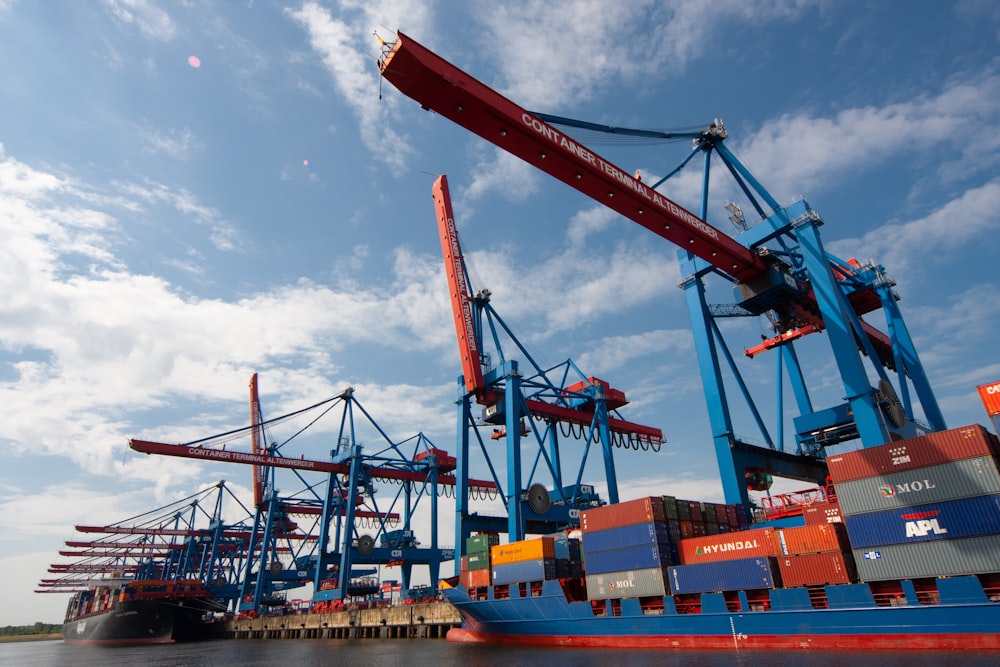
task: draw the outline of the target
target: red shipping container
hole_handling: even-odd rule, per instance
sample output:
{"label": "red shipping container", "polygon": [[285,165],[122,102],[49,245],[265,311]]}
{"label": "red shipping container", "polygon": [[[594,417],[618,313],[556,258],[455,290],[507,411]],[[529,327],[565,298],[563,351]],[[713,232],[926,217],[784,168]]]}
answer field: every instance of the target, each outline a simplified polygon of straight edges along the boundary
{"label": "red shipping container", "polygon": [[844,524],[825,524],[776,529],[775,536],[780,554],[784,556],[819,553],[834,552],[840,553],[850,549]]}
{"label": "red shipping container", "polygon": [[580,527],[582,531],[595,530],[601,530],[653,521],[666,521],[664,505],[661,497],[647,497],[639,499],[612,504],[586,510],[580,513]]}
{"label": "red shipping container", "polygon": [[1000,414],[1000,382],[997,382],[977,387],[979,394],[988,415],[992,416]]}
{"label": "red shipping container", "polygon": [[683,539],[678,543],[678,547],[681,564],[691,564],[731,560],[747,558],[780,556],[774,529],[768,528],[761,528],[716,535]]}
{"label": "red shipping container", "polygon": [[701,503],[698,501],[689,501],[689,511],[691,520],[696,523],[699,523],[705,521],[701,507]]}
{"label": "red shipping container", "polygon": [[679,526],[682,539],[683,538],[687,538],[694,537],[695,535],[693,522],[689,520],[679,520]]}
{"label": "red shipping container", "polygon": [[814,586],[832,584],[845,584],[857,581],[856,570],[852,554],[834,553],[804,554],[777,558],[783,586],[788,587]]}
{"label": "red shipping container", "polygon": [[839,503],[835,502],[828,502],[810,506],[803,509],[803,515],[806,525],[844,524]]}
{"label": "red shipping container", "polygon": [[459,574],[460,584],[467,589],[491,586],[491,570],[487,568],[478,570],[462,571]]}
{"label": "red shipping container", "polygon": [[828,468],[834,483],[848,481],[897,472],[916,469],[969,458],[995,455],[999,448],[997,437],[978,424],[937,432],[914,438],[827,457]]}

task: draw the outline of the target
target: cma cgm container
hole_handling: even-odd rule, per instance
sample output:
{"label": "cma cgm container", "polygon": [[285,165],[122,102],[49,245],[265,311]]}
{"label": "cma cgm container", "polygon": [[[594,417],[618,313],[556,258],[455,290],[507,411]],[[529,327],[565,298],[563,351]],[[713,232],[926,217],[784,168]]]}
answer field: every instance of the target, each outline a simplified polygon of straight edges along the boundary
{"label": "cma cgm container", "polygon": [[780,555],[774,533],[774,529],[762,528],[712,536],[696,537],[682,539],[678,545],[679,556],[681,564],[690,564],[725,561],[753,557],[767,557]]}
{"label": "cma cgm container", "polygon": [[555,558],[555,548],[553,538],[549,537],[538,538],[518,541],[507,544],[492,546],[490,551],[493,566],[524,561]]}
{"label": "cma cgm container", "polygon": [[584,571],[588,574],[600,574],[618,571],[647,569],[675,564],[677,560],[670,544],[648,544],[620,549],[597,551],[585,550],[586,558]]}
{"label": "cma cgm container", "polygon": [[591,530],[582,534],[582,548],[586,553],[644,545],[672,542],[668,522],[664,521],[650,521],[617,527],[602,530]]}
{"label": "cma cgm container", "polygon": [[998,450],[998,438],[979,425],[970,425],[913,438],[827,457],[826,462],[835,485],[852,480],[927,467],[961,459],[995,455]]}
{"label": "cma cgm container", "polygon": [[681,594],[766,589],[780,586],[781,581],[776,559],[764,557],[725,561],[673,566],[668,569],[668,580],[671,591],[675,594]]}
{"label": "cma cgm container", "polygon": [[504,585],[514,583],[539,581],[555,579],[557,575],[557,567],[554,559],[545,558],[502,564],[494,564],[492,568],[492,584],[497,585]]}
{"label": "cma cgm container", "polygon": [[602,530],[637,523],[666,520],[665,510],[662,497],[647,497],[600,507],[588,509],[580,513],[580,528],[585,533],[592,530]]}
{"label": "cma cgm container", "polygon": [[942,540],[856,549],[853,553],[859,577],[863,581],[874,581],[947,576],[973,575],[1000,572],[1000,534],[962,539]]}
{"label": "cma cgm container", "polygon": [[808,506],[803,509],[803,515],[806,525],[837,524],[843,524],[842,510],[839,502],[826,502]]}
{"label": "cma cgm container", "polygon": [[845,584],[857,581],[857,574],[853,557],[850,553],[816,553],[785,556],[778,558],[778,565],[781,576],[781,580],[784,587],[794,587]]}
{"label": "cma cgm container", "polygon": [[935,540],[952,540],[1000,533],[1000,495],[990,495],[922,505],[905,508],[847,516],[845,521],[851,545],[856,549]]}
{"label": "cma cgm container", "polygon": [[666,595],[668,591],[665,574],[663,568],[648,568],[650,569],[620,571],[611,573],[595,574],[588,574],[585,579],[588,598],[592,600],[618,599]]}
{"label": "cma cgm container", "polygon": [[845,514],[856,514],[951,500],[973,496],[995,494],[1000,493],[1000,473],[995,459],[991,456],[980,456],[913,470],[865,478],[837,484],[837,495]]}
{"label": "cma cgm container", "polygon": [[778,554],[782,556],[804,554],[832,552],[842,552],[850,548],[843,525],[831,524],[821,524],[777,529],[773,532],[778,544]]}

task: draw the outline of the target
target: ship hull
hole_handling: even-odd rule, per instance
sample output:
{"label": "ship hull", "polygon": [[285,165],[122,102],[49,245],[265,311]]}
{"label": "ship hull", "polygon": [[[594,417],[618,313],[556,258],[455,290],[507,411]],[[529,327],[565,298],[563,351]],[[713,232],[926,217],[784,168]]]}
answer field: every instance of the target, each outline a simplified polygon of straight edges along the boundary
{"label": "ship hull", "polygon": [[100,645],[167,644],[177,642],[206,640],[219,636],[213,624],[202,621],[203,610],[195,606],[182,606],[172,602],[149,600],[122,601],[112,610],[68,621],[63,624],[62,635],[66,643]]}
{"label": "ship hull", "polygon": [[826,588],[831,608],[813,609],[806,589],[776,591],[768,611],[730,611],[721,595],[703,595],[700,613],[677,613],[668,595],[661,613],[644,613],[637,599],[621,599],[620,615],[595,616],[590,602],[567,602],[557,581],[545,582],[541,595],[522,598],[470,600],[467,590],[457,586],[443,592],[463,617],[463,626],[448,633],[449,641],[551,646],[729,650],[756,649],[827,650],[1000,650],[1000,603],[988,601],[979,588],[980,601],[974,601],[975,578],[955,578],[963,581],[954,586],[949,601],[946,590],[940,604],[909,603],[898,606],[879,606],[865,599],[866,585],[830,586]]}

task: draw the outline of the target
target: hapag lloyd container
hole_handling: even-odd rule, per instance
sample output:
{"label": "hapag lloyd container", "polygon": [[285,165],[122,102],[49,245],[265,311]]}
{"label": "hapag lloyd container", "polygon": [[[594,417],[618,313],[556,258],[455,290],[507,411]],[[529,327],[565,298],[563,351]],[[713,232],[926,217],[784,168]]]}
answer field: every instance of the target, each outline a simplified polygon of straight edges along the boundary
{"label": "hapag lloyd container", "polygon": [[886,545],[938,540],[954,540],[1000,533],[1000,495],[989,495],[856,515],[844,517],[851,545],[856,549],[861,549]]}
{"label": "hapag lloyd container", "polygon": [[582,544],[584,551],[588,553],[605,550],[660,543],[672,543],[667,521],[651,521],[601,530],[591,530],[582,534]]}
{"label": "hapag lloyd container", "polygon": [[630,501],[588,509],[580,513],[580,528],[585,533],[592,530],[600,530],[627,525],[652,521],[666,521],[664,504],[662,497],[646,497]]}
{"label": "hapag lloyd container", "polygon": [[772,528],[761,528],[712,536],[694,537],[681,540],[678,545],[681,564],[690,564],[711,562],[728,561],[750,557],[765,557],[781,555]]}
{"label": "hapag lloyd container", "polygon": [[836,487],[839,501],[845,514],[856,514],[951,500],[975,496],[1000,493],[1000,473],[995,459],[989,455],[956,461],[918,469],[839,483]]}
{"label": "hapag lloyd container", "polygon": [[780,585],[780,575],[775,558],[759,557],[725,561],[673,566],[668,569],[668,580],[671,591],[677,594],[735,591],[773,588]]}
{"label": "hapag lloyd container", "polygon": [[929,577],[971,575],[1000,572],[1000,534],[978,537],[892,545],[860,549],[854,549],[853,554],[860,579],[864,581],[874,581]]}
{"label": "hapag lloyd container", "polygon": [[779,554],[784,556],[791,555],[830,552],[842,552],[850,548],[845,531],[842,525],[832,524],[823,524],[775,529],[774,535],[778,543]]}
{"label": "hapag lloyd container", "polygon": [[826,460],[834,484],[869,477],[916,469],[969,458],[995,455],[1000,448],[996,437],[977,424],[933,433],[915,438],[897,441],[875,447],[865,448],[842,454],[828,456]]}
{"label": "hapag lloyd container", "polygon": [[549,537],[540,537],[532,539],[518,541],[506,544],[502,544],[490,547],[492,565],[505,564],[549,558],[555,558],[555,548],[553,538]]}
{"label": "hapag lloyd container", "polygon": [[585,570],[588,575],[627,570],[639,570],[665,566],[675,564],[677,559],[672,552],[671,545],[663,545],[651,544],[618,549],[599,551],[594,552],[586,550],[586,557]]}
{"label": "hapag lloyd container", "polygon": [[617,599],[665,595],[668,591],[664,570],[659,567],[639,570],[630,570],[598,574],[587,574],[585,579],[588,598],[592,600]]}
{"label": "hapag lloyd container", "polygon": [[851,554],[837,553],[817,553],[778,557],[778,565],[783,586],[790,587],[813,586],[835,584],[846,584],[857,580],[857,576],[853,558]]}

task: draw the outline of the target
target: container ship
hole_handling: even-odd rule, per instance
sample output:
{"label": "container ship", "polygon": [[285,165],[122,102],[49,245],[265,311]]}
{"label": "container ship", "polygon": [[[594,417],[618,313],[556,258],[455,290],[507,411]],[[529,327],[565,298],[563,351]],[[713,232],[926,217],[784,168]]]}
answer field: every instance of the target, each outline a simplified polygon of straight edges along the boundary
{"label": "container ship", "polygon": [[1000,480],[997,437],[980,426],[973,425],[827,457],[832,485],[822,501],[801,514],[802,526],[750,526],[743,506],[686,501],[669,496],[643,498],[581,511],[579,529],[506,544],[491,534],[474,535],[467,540],[459,576],[442,583],[443,593],[462,615],[463,625],[447,634],[451,641],[593,647],[705,649],[877,649],[1000,650]]}
{"label": "container ship", "polygon": [[115,585],[101,584],[76,593],[70,599],[62,629],[62,636],[67,643],[109,645],[155,644],[212,639],[217,626],[202,620],[212,603],[212,596],[199,580],[134,580]]}

